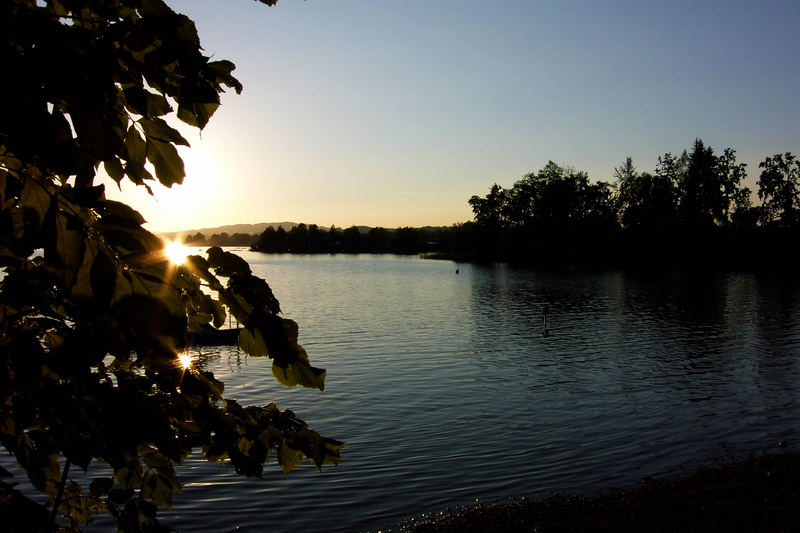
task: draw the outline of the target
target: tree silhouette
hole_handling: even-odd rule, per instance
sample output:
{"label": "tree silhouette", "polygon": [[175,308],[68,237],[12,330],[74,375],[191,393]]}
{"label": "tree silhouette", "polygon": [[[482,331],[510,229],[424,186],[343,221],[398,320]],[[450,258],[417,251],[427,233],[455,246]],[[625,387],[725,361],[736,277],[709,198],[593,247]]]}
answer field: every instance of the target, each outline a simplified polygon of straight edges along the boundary
{"label": "tree silhouette", "polygon": [[528,174],[507,190],[495,184],[485,199],[474,195],[469,201],[475,215],[480,253],[488,258],[510,260],[546,266],[564,266],[582,260],[605,262],[608,249],[603,241],[612,238],[618,227],[613,195],[609,184],[604,182],[591,183],[586,173],[558,165],[551,161],[538,172]]}
{"label": "tree silhouette", "polygon": [[660,158],[656,175],[670,180],[677,189],[677,210],[680,223],[687,232],[707,231],[727,223],[734,204],[740,193],[740,184],[745,176],[745,165],[736,163],[735,152],[728,147],[721,156],[716,156],[712,148],[705,146],[702,140],[696,139],[690,154],[685,152],[678,158],[669,153]]}
{"label": "tree silhouette", "polygon": [[691,149],[676,156],[669,152],[658,158],[655,174],[638,171],[630,157],[614,170],[615,185],[600,181],[592,183],[587,174],[550,162],[538,172],[528,174],[507,189],[495,184],[486,197],[473,196],[468,200],[475,216],[474,226],[463,232],[458,246],[473,258],[484,261],[501,260],[548,268],[563,268],[570,265],[594,267],[615,266],[657,268],[786,268],[797,263],[785,251],[791,240],[790,228],[797,228],[800,214],[800,164],[791,153],[770,157],[760,164],[759,196],[763,206],[752,206],[750,189],[743,186],[746,165],[737,162],[734,149],[727,148],[719,155],[697,138]]}
{"label": "tree silhouette", "polygon": [[765,224],[776,225],[786,228],[797,228],[800,222],[800,163],[791,152],[767,157],[759,166],[762,170],[758,183],[758,195],[762,202],[762,220]]}

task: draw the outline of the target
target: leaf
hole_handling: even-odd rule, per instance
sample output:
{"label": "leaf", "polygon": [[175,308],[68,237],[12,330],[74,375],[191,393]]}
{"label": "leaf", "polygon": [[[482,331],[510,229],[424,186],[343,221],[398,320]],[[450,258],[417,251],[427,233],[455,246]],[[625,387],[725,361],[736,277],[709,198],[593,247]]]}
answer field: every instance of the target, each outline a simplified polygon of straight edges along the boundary
{"label": "leaf", "polygon": [[201,293],[202,303],[199,309],[203,312],[212,314],[213,325],[217,328],[221,327],[225,322],[227,316],[223,305],[218,301],[205,294]]}
{"label": "leaf", "polygon": [[301,464],[303,456],[303,453],[290,447],[285,439],[284,439],[278,447],[278,461],[285,476],[292,470]]}
{"label": "leaf", "polygon": [[197,424],[195,422],[189,421],[177,420],[176,424],[180,429],[190,434],[198,435],[203,433],[203,429]]}
{"label": "leaf", "polygon": [[212,315],[207,313],[196,312],[189,315],[188,329],[190,332],[199,333],[203,330],[203,326],[208,324],[212,321],[213,317]]}
{"label": "leaf", "polygon": [[91,495],[98,498],[107,494],[109,494],[109,492],[112,488],[114,483],[113,478],[99,478],[95,479],[90,483],[89,490]]}
{"label": "leaf", "polygon": [[[62,267],[60,273],[64,284],[70,291],[74,283],[74,278],[83,261],[84,236],[73,226],[80,226],[80,221],[73,216],[68,216],[62,212],[57,212],[55,219],[55,249],[56,257],[50,260],[54,264]],[[44,259],[48,260],[47,251]]]}
{"label": "leaf", "polygon": [[106,172],[115,182],[119,184],[124,176],[125,172],[120,160],[116,158],[114,158],[104,161],[104,168]]}
{"label": "leaf", "polygon": [[141,456],[143,462],[149,467],[163,469],[171,468],[171,463],[169,459],[155,448],[152,446],[144,444],[140,444],[137,449],[137,453]]}
{"label": "leaf", "polygon": [[7,411],[3,410],[4,411],[0,411],[0,433],[1,433],[10,437],[16,438],[17,434],[16,425],[13,418]]}
{"label": "leaf", "polygon": [[187,124],[202,129],[206,126],[210,118],[219,107],[219,103],[214,102],[208,103],[196,103],[187,105],[185,104],[179,105],[177,113],[178,118]]}
{"label": "leaf", "polygon": [[114,477],[119,480],[122,486],[127,489],[132,489],[139,485],[139,483],[142,478],[141,464],[136,458],[125,465],[115,468]]}
{"label": "leaf", "polygon": [[306,388],[314,388],[321,391],[324,390],[324,382],[326,375],[326,370],[313,367],[306,361],[299,361],[283,366],[274,363],[272,366],[272,373],[279,383],[287,387],[292,387],[300,385]]}
{"label": "leaf", "polygon": [[184,164],[177,151],[174,145],[169,142],[163,142],[154,138],[148,138],[147,143],[147,159],[154,165],[158,181],[162,183],[165,187],[170,187],[174,184],[181,184],[185,175]]}
{"label": "leaf", "polygon": [[212,372],[202,371],[198,371],[194,375],[199,382],[203,384],[208,392],[210,397],[215,398],[221,398],[224,391],[224,383],[215,378]]}
{"label": "leaf", "polygon": [[168,114],[172,109],[164,95],[151,92],[139,86],[130,86],[123,89],[126,101],[133,111],[145,118],[149,119]]}
{"label": "leaf", "polygon": [[251,270],[249,264],[243,259],[235,254],[222,250],[219,246],[214,246],[208,249],[208,262],[210,267],[214,269],[217,275],[225,277],[229,277],[238,274],[250,274]]}
{"label": "leaf", "polygon": [[61,472],[58,461],[58,455],[54,453],[49,454],[41,450],[33,450],[29,457],[28,463],[22,466],[27,470],[28,476],[35,488],[54,497],[60,484]]}
{"label": "leaf", "polygon": [[64,494],[60,507],[63,514],[69,517],[73,523],[78,522],[90,523],[92,517],[91,513],[92,507],[100,503],[93,498],[84,496],[81,486],[74,481],[70,481],[65,487]]}
{"label": "leaf", "polygon": [[140,213],[126,204],[111,200],[105,200],[103,205],[102,220],[105,222],[112,222],[119,226],[129,228],[138,228],[146,222]]}
{"label": "leaf", "polygon": [[147,117],[155,117],[165,115],[172,111],[172,108],[164,95],[148,92],[147,97]]}
{"label": "leaf", "polygon": [[21,193],[21,202],[23,206],[32,208],[38,216],[38,220],[41,225],[52,203],[52,198],[43,184],[37,180],[29,177],[24,183]]}
{"label": "leaf", "polygon": [[70,292],[73,297],[89,299],[95,296],[95,287],[101,290],[106,306],[114,293],[115,273],[113,266],[108,259],[97,261],[98,251],[95,243],[87,239],[78,250],[83,250],[83,256],[70,288]]}
{"label": "leaf", "polygon": [[[120,505],[124,504],[130,500],[134,496],[135,492],[133,489],[129,488],[122,489],[116,488],[111,488],[108,492],[109,500],[114,503]],[[113,484],[113,478],[112,481]]]}
{"label": "leaf", "polygon": [[158,118],[149,119],[141,118],[138,122],[142,127],[145,134],[148,140],[158,140],[165,143],[173,143],[178,145],[189,146],[188,141],[175,129],[170,126],[162,119]]}
{"label": "leaf", "polygon": [[259,329],[253,330],[243,327],[239,334],[239,345],[248,355],[255,356],[269,356],[267,345]]}
{"label": "leaf", "polygon": [[177,478],[172,479],[160,472],[151,472],[146,473],[142,480],[141,493],[142,497],[149,499],[155,504],[163,508],[171,509],[173,492],[180,492],[180,485],[176,486]]}
{"label": "leaf", "polygon": [[250,451],[254,444],[254,441],[250,439],[244,437],[240,437],[237,441],[237,448],[240,453],[245,456],[248,456]]}
{"label": "leaf", "polygon": [[243,88],[241,84],[231,73],[235,69],[235,65],[233,62],[226,60],[208,62],[208,68],[213,71],[222,82],[226,85],[233,88],[238,95],[242,92]]}
{"label": "leaf", "polygon": [[172,10],[168,6],[163,0],[142,0],[141,5],[142,5],[141,9],[142,15],[162,15],[171,14]]}
{"label": "leaf", "polygon": [[145,141],[140,134],[135,125],[131,125],[126,135],[124,143],[127,153],[127,160],[128,162],[140,167],[144,166],[146,159],[146,145]]}

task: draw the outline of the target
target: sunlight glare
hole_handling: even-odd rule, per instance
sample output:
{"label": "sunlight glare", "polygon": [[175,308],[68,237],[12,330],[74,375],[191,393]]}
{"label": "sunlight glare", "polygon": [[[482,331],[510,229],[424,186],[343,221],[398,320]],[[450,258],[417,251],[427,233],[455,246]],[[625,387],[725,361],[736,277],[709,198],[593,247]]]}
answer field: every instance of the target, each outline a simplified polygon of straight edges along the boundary
{"label": "sunlight glare", "polygon": [[177,241],[166,241],[164,248],[164,252],[168,259],[174,264],[179,265],[184,263],[186,259],[192,252],[190,248]]}
{"label": "sunlight glare", "polygon": [[190,368],[192,364],[192,357],[188,354],[182,354],[178,356],[178,359],[181,367],[185,370]]}

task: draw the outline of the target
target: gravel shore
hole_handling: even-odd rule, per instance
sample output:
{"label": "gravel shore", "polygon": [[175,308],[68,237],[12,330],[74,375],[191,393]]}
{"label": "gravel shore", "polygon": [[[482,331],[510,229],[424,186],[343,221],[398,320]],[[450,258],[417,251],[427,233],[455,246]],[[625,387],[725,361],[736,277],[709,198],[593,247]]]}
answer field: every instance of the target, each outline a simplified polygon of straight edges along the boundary
{"label": "gravel shore", "polygon": [[716,466],[699,468],[690,474],[677,478],[643,480],[636,489],[605,492],[590,496],[555,496],[533,501],[523,500],[515,503],[477,506],[409,523],[407,530],[414,533],[441,532],[746,532],[800,532],[800,453],[769,454]]}

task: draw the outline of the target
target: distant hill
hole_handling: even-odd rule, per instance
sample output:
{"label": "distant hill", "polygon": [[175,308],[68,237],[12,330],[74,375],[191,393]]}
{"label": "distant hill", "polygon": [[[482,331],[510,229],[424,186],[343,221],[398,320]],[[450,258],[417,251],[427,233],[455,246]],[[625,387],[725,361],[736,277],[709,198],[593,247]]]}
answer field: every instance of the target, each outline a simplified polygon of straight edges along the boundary
{"label": "distant hill", "polygon": [[173,232],[159,232],[160,236],[167,239],[173,239],[179,235],[194,235],[197,233],[201,233],[207,237],[211,237],[212,235],[226,233],[230,235],[238,233],[253,235],[259,235],[268,227],[272,227],[276,229],[280,227],[287,231],[298,224],[294,222],[274,222],[251,224],[235,224],[209,228],[192,229],[183,231]]}
{"label": "distant hill", "polygon": [[[280,227],[287,231],[298,225],[298,223],[285,221],[283,222],[272,222],[252,224],[237,224],[227,225],[211,228],[203,228],[174,232],[161,232],[157,234],[166,239],[172,240],[179,236],[188,236],[200,233],[209,238],[213,235],[225,233],[232,235],[237,233],[251,235],[259,235],[268,227],[272,227],[276,229]],[[447,227],[438,227],[427,226],[420,228],[415,228],[425,231],[445,229]],[[360,233],[366,234],[373,228],[369,226],[357,226]],[[321,226],[320,229],[327,232],[330,228]],[[393,231],[397,228],[384,228],[388,231]]]}

